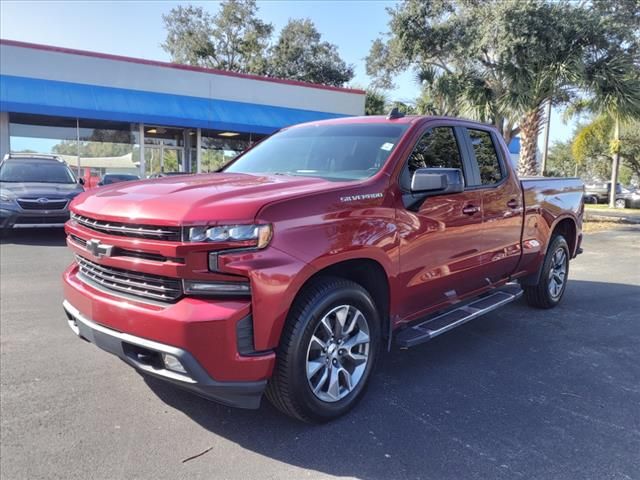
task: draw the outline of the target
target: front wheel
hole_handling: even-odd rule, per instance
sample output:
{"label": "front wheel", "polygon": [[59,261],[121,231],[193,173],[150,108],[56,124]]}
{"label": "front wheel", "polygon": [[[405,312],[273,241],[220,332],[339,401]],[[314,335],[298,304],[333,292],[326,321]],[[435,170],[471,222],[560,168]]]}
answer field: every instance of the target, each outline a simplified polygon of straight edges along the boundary
{"label": "front wheel", "polygon": [[565,239],[562,235],[556,235],[552,239],[546,253],[540,278],[537,285],[525,286],[524,291],[525,297],[529,305],[539,308],[549,309],[555,307],[561,300],[565,291],[568,279],[570,254],[568,245]]}
{"label": "front wheel", "polygon": [[615,202],[615,207],[619,209],[622,209],[626,207],[626,201],[623,199],[617,199]]}
{"label": "front wheel", "polygon": [[347,412],[358,402],[364,393],[379,351],[380,343],[380,320],[375,305],[368,292],[355,282],[338,278],[320,278],[304,289],[294,303],[282,335],[275,369],[266,391],[267,397],[273,405],[288,415],[307,422],[326,422]]}

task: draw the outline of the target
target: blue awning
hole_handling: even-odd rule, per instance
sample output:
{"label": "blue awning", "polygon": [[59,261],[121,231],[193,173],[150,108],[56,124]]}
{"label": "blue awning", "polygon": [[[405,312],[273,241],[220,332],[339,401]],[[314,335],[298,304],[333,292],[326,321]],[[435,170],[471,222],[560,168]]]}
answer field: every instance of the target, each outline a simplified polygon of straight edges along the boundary
{"label": "blue awning", "polygon": [[239,102],[115,88],[12,76],[0,75],[0,111],[118,121],[137,122],[173,126],[215,129],[268,134],[286,126],[309,121],[342,117],[338,114]]}

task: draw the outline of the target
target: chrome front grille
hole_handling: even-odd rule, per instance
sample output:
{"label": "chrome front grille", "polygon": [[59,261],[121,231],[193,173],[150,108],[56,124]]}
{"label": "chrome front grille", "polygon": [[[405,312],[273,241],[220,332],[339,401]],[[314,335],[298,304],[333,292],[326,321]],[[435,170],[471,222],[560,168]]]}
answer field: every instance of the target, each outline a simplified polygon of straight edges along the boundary
{"label": "chrome front grille", "polygon": [[93,230],[113,235],[171,241],[181,241],[181,231],[180,227],[151,226],[152,225],[134,224],[105,221],[92,219],[88,217],[72,213],[71,218],[81,225]]}
{"label": "chrome front grille", "polygon": [[23,210],[44,210],[48,211],[53,210],[62,210],[66,207],[68,203],[68,199],[60,199],[38,198],[21,198],[17,200],[17,202]]}
{"label": "chrome front grille", "polygon": [[[117,256],[131,257],[160,262],[171,262],[184,264],[184,258],[172,257],[167,257],[160,254],[133,250],[117,247],[113,247],[110,256],[114,257]],[[86,248],[87,242],[85,239],[81,238],[73,234],[69,235],[70,240],[81,247]]]}
{"label": "chrome front grille", "polygon": [[97,264],[76,254],[76,261],[79,266],[79,274],[80,278],[96,283],[109,290],[138,297],[165,302],[173,302],[182,296],[183,292],[180,280],[174,278],[145,274]]}

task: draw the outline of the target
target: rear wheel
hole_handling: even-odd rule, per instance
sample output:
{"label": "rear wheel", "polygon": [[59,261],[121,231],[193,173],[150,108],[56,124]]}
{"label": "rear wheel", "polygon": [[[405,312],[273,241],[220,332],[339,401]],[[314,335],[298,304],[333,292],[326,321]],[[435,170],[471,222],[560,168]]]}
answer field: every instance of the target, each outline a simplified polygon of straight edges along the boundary
{"label": "rear wheel", "polygon": [[624,208],[626,207],[626,203],[624,199],[617,199],[615,202],[615,207],[618,208]]}
{"label": "rear wheel", "polygon": [[569,270],[569,260],[570,256],[568,244],[562,235],[556,235],[552,239],[547,251],[543,265],[542,272],[537,285],[523,287],[526,301],[532,306],[546,309],[555,307],[561,300],[566,288]]}
{"label": "rear wheel", "polygon": [[355,282],[339,278],[322,278],[315,281],[301,293],[294,303],[282,335],[280,346],[277,353],[277,363],[266,393],[272,404],[288,415],[307,422],[325,422],[348,412],[360,399],[364,393],[379,351],[380,339],[380,320],[373,301],[367,291]]}

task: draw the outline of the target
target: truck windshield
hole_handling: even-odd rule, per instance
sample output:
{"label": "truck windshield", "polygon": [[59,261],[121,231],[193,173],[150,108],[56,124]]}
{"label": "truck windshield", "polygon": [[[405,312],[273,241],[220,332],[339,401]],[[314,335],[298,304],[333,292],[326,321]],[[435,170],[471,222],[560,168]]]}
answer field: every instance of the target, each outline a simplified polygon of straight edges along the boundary
{"label": "truck windshield", "polygon": [[35,160],[22,159],[18,160],[5,162],[0,168],[0,182],[29,183],[58,183],[67,184],[76,183],[76,179],[70,170],[65,164],[53,161],[41,161]]}
{"label": "truck windshield", "polygon": [[227,172],[237,173],[294,175],[320,177],[330,180],[356,180],[370,177],[380,170],[407,128],[408,124],[363,124],[308,125],[285,130],[276,134],[257,145],[223,170]]}

